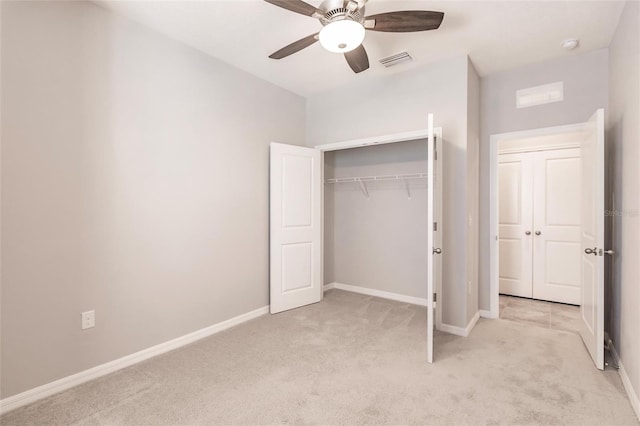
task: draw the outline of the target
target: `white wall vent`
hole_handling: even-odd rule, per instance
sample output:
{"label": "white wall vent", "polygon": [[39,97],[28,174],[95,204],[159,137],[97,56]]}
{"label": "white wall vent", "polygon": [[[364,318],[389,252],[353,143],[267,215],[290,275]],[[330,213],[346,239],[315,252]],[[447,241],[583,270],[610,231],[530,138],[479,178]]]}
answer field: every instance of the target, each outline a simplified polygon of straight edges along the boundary
{"label": "white wall vent", "polygon": [[516,108],[524,108],[556,102],[563,101],[563,81],[537,86],[519,90],[516,93]]}
{"label": "white wall vent", "polygon": [[397,54],[392,55],[385,58],[380,59],[379,62],[386,67],[390,67],[408,61],[412,61],[412,57],[408,52],[404,51]]}

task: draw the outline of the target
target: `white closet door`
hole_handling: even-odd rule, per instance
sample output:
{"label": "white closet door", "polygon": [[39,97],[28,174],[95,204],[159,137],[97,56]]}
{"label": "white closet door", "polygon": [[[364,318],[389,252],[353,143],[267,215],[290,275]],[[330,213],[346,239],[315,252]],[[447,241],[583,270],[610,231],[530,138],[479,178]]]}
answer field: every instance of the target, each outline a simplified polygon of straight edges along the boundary
{"label": "white closet door", "polygon": [[499,154],[499,260],[499,293],[529,298],[533,297],[532,290],[532,236],[533,162],[530,153],[519,153],[515,154]]}
{"label": "white closet door", "polygon": [[580,148],[543,151],[532,153],[534,161],[533,189],[534,193],[533,280],[533,298],[577,305],[580,305],[581,271],[580,229],[581,221],[581,161]]}
{"label": "white closet door", "polygon": [[[433,205],[436,225],[433,227],[435,247],[440,249],[442,253],[443,241],[443,176],[444,172],[443,169],[444,157],[442,135],[440,134],[434,137],[435,154],[434,157],[434,184]],[[433,273],[435,276],[434,291],[438,294],[443,295],[443,267],[442,269],[443,257],[441,253],[434,258],[434,268]],[[435,326],[436,330],[441,329],[442,323],[442,302],[439,307],[436,302],[434,306]]]}
{"label": "white closet door", "polygon": [[434,203],[438,200],[435,188],[435,146],[433,120],[433,114],[428,114],[427,163],[427,246],[432,255],[427,255],[427,293],[431,298],[431,303],[427,303],[427,363],[433,363],[433,355],[434,311],[434,286],[436,278],[435,257],[440,255],[441,249],[437,247],[434,232],[434,227],[436,207]]}
{"label": "white closet door", "polygon": [[599,109],[587,123],[587,134],[582,151],[582,201],[581,245],[580,249],[582,278],[581,317],[581,328],[580,333],[585,344],[598,369],[604,369],[604,227],[604,110]]}
{"label": "white closet door", "polygon": [[276,313],[320,301],[322,297],[321,198],[321,156],[318,150],[296,146],[272,143],[270,148],[270,313]]}

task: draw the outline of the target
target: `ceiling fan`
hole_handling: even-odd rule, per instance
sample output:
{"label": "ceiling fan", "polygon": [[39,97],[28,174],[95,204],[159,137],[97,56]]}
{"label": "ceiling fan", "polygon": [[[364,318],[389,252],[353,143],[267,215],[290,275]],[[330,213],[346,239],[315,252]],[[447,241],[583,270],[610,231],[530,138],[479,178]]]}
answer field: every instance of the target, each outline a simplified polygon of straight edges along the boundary
{"label": "ceiling fan", "polygon": [[343,53],[351,69],[356,73],[362,72],[369,68],[369,62],[367,54],[362,44],[365,36],[365,30],[388,32],[412,32],[432,30],[439,28],[444,16],[443,12],[423,11],[398,11],[366,16],[365,11],[366,0],[326,0],[317,8],[301,0],[264,0],[269,3],[300,14],[318,19],[323,26],[319,32],[308,36],[288,45],[270,55],[271,59],[282,59],[307,47],[319,41],[325,49],[335,53]]}

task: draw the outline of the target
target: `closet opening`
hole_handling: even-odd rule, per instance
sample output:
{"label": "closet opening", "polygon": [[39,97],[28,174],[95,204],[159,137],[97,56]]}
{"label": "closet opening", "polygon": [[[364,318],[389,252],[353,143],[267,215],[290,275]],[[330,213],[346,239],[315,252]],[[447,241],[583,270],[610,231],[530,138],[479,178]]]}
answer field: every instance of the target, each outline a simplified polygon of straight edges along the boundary
{"label": "closet opening", "polygon": [[552,133],[544,136],[523,136],[498,141],[498,204],[499,318],[578,333],[580,328],[581,274],[581,147],[582,131]]}
{"label": "closet opening", "polygon": [[433,116],[428,114],[427,129],[403,133],[321,145],[311,148],[272,142],[270,146],[270,312],[274,314],[322,301],[324,291],[331,287],[423,306],[426,310],[426,362],[433,362],[433,330],[441,325],[442,309],[435,309],[437,294],[442,294],[441,259],[445,254],[442,245],[442,168],[441,129],[433,128]]}
{"label": "closet opening", "polygon": [[615,254],[606,248],[607,234],[605,227],[605,160],[604,109],[598,109],[585,123],[494,135],[490,136],[490,248],[490,310],[487,316],[556,329],[575,332],[580,335],[597,368],[604,369],[604,349],[605,265]]}
{"label": "closet opening", "polygon": [[427,256],[431,255],[426,244],[427,232],[427,158],[426,139],[332,151],[324,153],[324,284],[357,292],[383,296],[415,304],[426,306],[428,296],[425,284],[427,277]]}
{"label": "closet opening", "polygon": [[[428,138],[424,132],[411,132],[391,139],[367,140],[317,146],[323,153],[323,272],[325,289],[336,288],[427,307],[431,299],[426,284],[429,272],[427,265],[429,258],[433,259],[434,293],[441,294],[442,278],[442,167],[441,128],[434,128],[434,162],[432,224],[428,222],[429,209],[428,176]],[[442,313],[435,301],[434,306],[434,327],[439,330],[442,321]],[[427,233],[429,225],[433,231],[433,246],[427,245]]]}

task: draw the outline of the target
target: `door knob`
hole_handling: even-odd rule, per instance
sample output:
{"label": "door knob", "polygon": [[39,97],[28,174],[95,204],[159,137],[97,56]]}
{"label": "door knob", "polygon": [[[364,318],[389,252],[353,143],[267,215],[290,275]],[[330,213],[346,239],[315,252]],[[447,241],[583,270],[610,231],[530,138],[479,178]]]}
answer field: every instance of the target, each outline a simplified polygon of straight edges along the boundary
{"label": "door knob", "polygon": [[540,234],[541,236],[541,231],[535,231],[535,235],[539,236]]}
{"label": "door knob", "polygon": [[526,236],[527,235],[531,235],[531,231],[525,231]]}
{"label": "door knob", "polygon": [[588,248],[587,248],[583,251],[587,254],[592,254],[597,256],[597,248],[592,248],[594,249]]}
{"label": "door knob", "polygon": [[433,250],[433,254],[440,254],[442,253],[442,249],[440,248],[434,248]]}
{"label": "door knob", "polygon": [[604,254],[610,255],[614,255],[616,253],[612,250],[606,250],[605,249]]}

